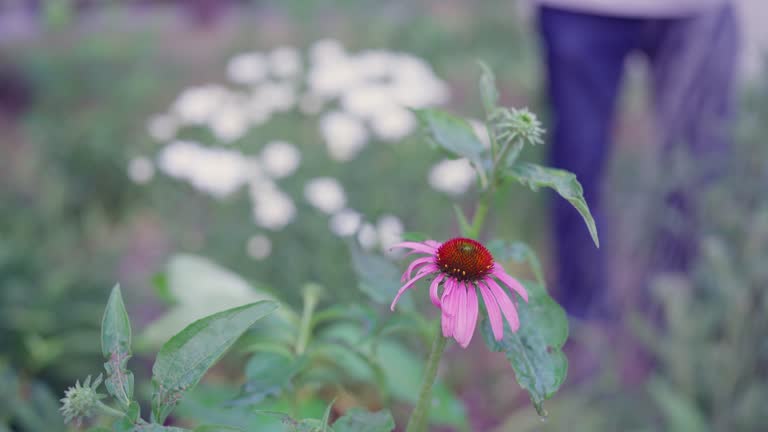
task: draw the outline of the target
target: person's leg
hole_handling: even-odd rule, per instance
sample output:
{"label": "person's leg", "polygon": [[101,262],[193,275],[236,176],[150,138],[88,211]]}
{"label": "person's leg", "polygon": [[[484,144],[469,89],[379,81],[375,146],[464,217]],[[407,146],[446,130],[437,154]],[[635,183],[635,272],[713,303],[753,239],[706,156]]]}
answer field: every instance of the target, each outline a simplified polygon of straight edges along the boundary
{"label": "person's leg", "polygon": [[606,249],[612,247],[605,231],[606,223],[600,199],[600,187],[609,150],[616,99],[626,55],[636,46],[641,20],[607,17],[563,11],[553,8],[544,7],[539,10],[539,23],[546,60],[547,81],[552,117],[551,162],[555,167],[574,172],[584,188],[585,197],[595,218],[602,241],[602,250],[595,247],[579,214],[567,201],[558,198],[554,201],[553,216],[553,230],[558,270],[556,295],[570,315],[582,318],[592,318],[603,313],[601,304],[605,301],[607,286]]}
{"label": "person's leg", "polygon": [[670,175],[665,181],[669,184],[664,198],[665,215],[660,222],[662,226],[654,246],[652,264],[655,270],[670,271],[688,271],[696,252],[697,224],[694,209],[697,192],[710,181],[722,173],[727,164],[732,103],[739,48],[738,23],[731,5],[684,19],[660,20],[648,25],[647,51],[651,62],[654,83],[656,116],[664,156],[662,163],[669,165],[666,172],[680,172],[682,167],[673,165],[676,155],[683,155],[689,169],[679,175]]}

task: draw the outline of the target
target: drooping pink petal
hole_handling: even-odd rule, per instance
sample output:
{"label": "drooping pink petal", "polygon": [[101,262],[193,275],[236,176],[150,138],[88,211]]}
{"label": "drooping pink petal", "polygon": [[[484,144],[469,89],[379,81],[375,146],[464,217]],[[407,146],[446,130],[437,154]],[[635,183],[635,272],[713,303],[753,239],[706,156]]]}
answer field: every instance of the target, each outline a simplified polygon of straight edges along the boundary
{"label": "drooping pink petal", "polygon": [[453,336],[453,321],[455,318],[456,312],[454,309],[454,291],[456,284],[452,278],[446,278],[444,285],[445,287],[441,300],[442,307],[441,320],[441,324],[443,336],[447,338]]}
{"label": "drooping pink petal", "polygon": [[439,270],[436,266],[428,264],[417,273],[415,277],[411,279],[404,285],[400,288],[395,297],[391,305],[391,310],[394,311],[395,306],[401,295],[407,290],[413,286],[416,282],[422,278]]}
{"label": "drooping pink petal", "polygon": [[456,319],[454,323],[454,329],[453,336],[461,346],[466,338],[468,313],[467,306],[467,290],[464,282],[460,281],[457,286],[457,292],[458,304],[456,307],[457,311]]}
{"label": "drooping pink petal", "polygon": [[463,333],[461,342],[459,341],[460,345],[464,348],[468,346],[472,338],[476,327],[478,315],[478,302],[475,285],[472,282],[466,282],[467,302],[466,306],[467,312],[467,320],[466,327]]}
{"label": "drooping pink petal", "polygon": [[493,294],[498,304],[503,315],[509,324],[512,331],[515,332],[519,329],[519,318],[515,306],[504,290],[490,277],[486,277],[484,280]]}
{"label": "drooping pink petal", "polygon": [[435,260],[430,256],[424,257],[416,259],[412,262],[410,264],[406,270],[403,274],[401,278],[401,282],[405,282],[408,279],[410,279],[413,272],[416,267],[427,264]]}
{"label": "drooping pink petal", "polygon": [[438,289],[440,282],[444,279],[445,275],[441,273],[431,282],[429,292],[430,297],[432,304],[441,309],[441,303],[440,299],[438,295]]}
{"label": "drooping pink petal", "polygon": [[500,341],[503,336],[503,323],[498,304],[489,288],[481,281],[476,284],[478,284],[479,289],[488,313],[488,317],[495,340]]}
{"label": "drooping pink petal", "polygon": [[496,263],[491,273],[498,278],[506,285],[516,292],[528,303],[528,296],[527,292],[521,283],[507,273],[500,264]]}
{"label": "drooping pink petal", "polygon": [[436,248],[427,245],[423,243],[413,242],[402,242],[391,246],[390,249],[401,248],[406,248],[411,249],[418,252],[429,254],[433,254],[436,252]]}
{"label": "drooping pink petal", "polygon": [[424,243],[427,245],[436,249],[440,247],[441,245],[442,244],[434,240],[426,240]]}

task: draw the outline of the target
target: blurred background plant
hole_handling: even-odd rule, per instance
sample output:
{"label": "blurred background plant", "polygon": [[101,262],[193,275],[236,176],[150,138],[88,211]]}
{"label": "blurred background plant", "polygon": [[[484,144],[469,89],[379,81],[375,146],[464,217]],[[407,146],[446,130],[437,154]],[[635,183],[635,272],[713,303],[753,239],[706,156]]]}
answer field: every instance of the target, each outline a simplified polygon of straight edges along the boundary
{"label": "blurred background plant", "polygon": [[[257,326],[234,352],[178,408],[179,417],[208,424],[228,419],[245,428],[269,421],[246,406],[226,404],[234,398],[262,398],[260,407],[319,419],[327,405],[327,383],[341,383],[347,393],[334,404],[339,413],[359,404],[375,409],[379,403],[369,390],[384,380],[402,418],[418,383],[422,337],[413,322],[369,322],[365,307],[381,307],[376,298],[388,285],[371,286],[370,280],[386,281],[397,267],[372,253],[414,227],[428,227],[431,235],[449,237],[458,227],[434,215],[464,201],[472,177],[466,162],[437,158],[418,134],[390,140],[340,92],[314,100],[309,95],[315,48],[339,49],[347,61],[377,52],[380,59],[411,59],[444,94],[429,100],[427,106],[449,104],[453,111],[478,117],[483,110],[475,96],[476,59],[488,61],[498,76],[503,104],[542,111],[536,42],[514,2],[400,2],[298,1],[222,2],[208,9],[170,2],[101,3],[58,0],[30,13],[24,1],[0,5],[0,153],[0,290],[1,430],[64,430],[55,403],[67,385],[99,368],[98,329],[108,288],[119,278],[139,337],[134,367],[138,380],[149,375],[146,355],[187,322],[214,311],[268,296],[280,299],[298,316],[307,304],[306,283],[322,284],[315,316],[344,315],[348,323],[329,326],[319,319],[307,344],[345,341],[343,352],[313,359],[323,373],[308,374],[301,364],[272,384],[248,378],[297,350],[296,328],[266,338]],[[550,419],[542,424],[511,380],[505,359],[471,348],[468,358],[449,356],[452,371],[465,366],[467,375],[445,377],[438,392],[440,428],[472,430],[613,430],[760,430],[768,397],[765,274],[761,264],[766,255],[766,127],[768,91],[765,76],[753,75],[743,101],[731,168],[700,197],[704,252],[689,275],[642,275],[653,246],[643,242],[668,215],[645,216],[669,178],[652,176],[657,149],[646,147],[644,99],[635,91],[641,81],[632,79],[626,87],[610,191],[622,245],[615,269],[625,320],[616,333],[626,336],[626,351],[606,349],[611,340],[576,327],[574,336],[602,355],[599,376],[571,383],[548,407]],[[204,162],[197,169],[222,184],[205,160],[260,168],[262,185],[294,210],[291,221],[275,230],[258,220],[251,177],[235,177],[233,190],[200,188],[189,171],[176,175],[163,164],[174,153]],[[274,101],[293,95],[258,124],[252,111],[247,128],[238,127],[237,111],[214,122],[178,127],[179,103],[193,91],[207,88],[210,95],[239,103],[257,94]],[[520,239],[547,251],[545,201],[514,187],[489,225],[502,237]],[[335,128],[346,131],[351,156],[343,161],[343,142],[334,154],[328,133]],[[373,345],[356,346],[367,331],[382,335],[371,363]],[[370,245],[357,251],[375,262],[356,267],[349,248]],[[631,289],[647,281],[653,288],[638,299]],[[633,307],[650,300],[660,305],[649,319],[646,309]],[[643,360],[629,365],[621,352],[635,353]],[[372,266],[380,272],[368,279],[357,270]],[[267,69],[264,79],[246,83],[258,74],[260,60]],[[284,397],[283,387],[298,389],[296,399]],[[300,72],[290,75],[292,59],[298,58]]]}

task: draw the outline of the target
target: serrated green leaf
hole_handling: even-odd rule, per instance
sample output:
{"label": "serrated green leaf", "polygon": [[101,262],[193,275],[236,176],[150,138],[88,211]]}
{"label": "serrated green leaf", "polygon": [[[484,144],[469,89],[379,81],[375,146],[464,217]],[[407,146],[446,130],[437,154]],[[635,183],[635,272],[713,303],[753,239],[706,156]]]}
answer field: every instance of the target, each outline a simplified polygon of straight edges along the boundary
{"label": "serrated green leaf", "polygon": [[531,163],[518,163],[507,170],[507,173],[519,182],[529,187],[535,191],[542,187],[546,187],[554,189],[559,195],[571,203],[581,215],[596,246],[599,247],[599,240],[595,223],[583,194],[583,189],[576,177],[573,173],[563,170],[546,167]]}
{"label": "serrated green leaf", "polygon": [[420,109],[414,111],[432,142],[455,157],[467,158],[474,166],[484,187],[487,183],[487,177],[484,170],[483,157],[486,150],[484,146],[469,123],[465,120],[442,111],[433,109]]}
{"label": "serrated green leaf", "polygon": [[162,423],[188,389],[196,385],[205,373],[235,342],[241,335],[257,321],[277,309],[277,303],[270,301],[261,301],[220,312],[194,322],[169,340],[161,349],[154,364],[152,381],[154,390],[152,400],[152,413],[154,421]]}
{"label": "serrated green leaf", "polygon": [[113,396],[126,408],[130,405],[133,394],[134,380],[132,372],[127,369],[127,362],[131,355],[131,327],[129,317],[122,298],[119,284],[113,288],[102,319],[101,336],[102,352],[107,361],[104,365],[107,373],[105,385],[109,393]]}
{"label": "serrated green leaf", "polygon": [[478,62],[481,69],[481,76],[479,82],[479,84],[482,102],[487,116],[490,117],[491,113],[493,113],[498,104],[499,93],[496,86],[495,77],[491,69],[483,62]]}
{"label": "serrated green leaf", "polygon": [[391,432],[395,427],[395,423],[391,414],[388,410],[384,410],[372,413],[359,408],[353,408],[348,411],[332,425],[335,432]]}
{"label": "serrated green leaf", "polygon": [[495,340],[488,320],[483,321],[482,332],[487,346],[493,351],[504,352],[514,370],[517,382],[527,391],[538,413],[544,417],[543,401],[553,396],[566,378],[568,361],[561,349],[568,337],[568,321],[564,310],[550,297],[541,285],[531,282],[524,282],[529,298],[528,303],[521,301],[517,304],[520,323],[519,331],[513,334],[505,320],[504,337],[499,341]]}
{"label": "serrated green leaf", "polygon": [[[354,270],[358,277],[358,285],[361,291],[368,295],[376,303],[388,305],[394,298],[398,289],[402,284],[400,280],[401,273],[396,265],[383,256],[369,253],[363,250],[352,242],[349,243],[352,265]],[[413,304],[410,298],[405,297],[401,301],[398,307],[405,308],[411,308]]]}

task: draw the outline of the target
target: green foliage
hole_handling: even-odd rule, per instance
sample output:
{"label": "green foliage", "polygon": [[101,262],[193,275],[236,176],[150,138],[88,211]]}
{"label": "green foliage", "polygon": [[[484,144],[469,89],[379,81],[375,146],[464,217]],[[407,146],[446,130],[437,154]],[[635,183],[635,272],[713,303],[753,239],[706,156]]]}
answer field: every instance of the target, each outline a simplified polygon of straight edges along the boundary
{"label": "green foliage", "polygon": [[484,167],[483,154],[485,150],[483,145],[467,121],[442,111],[433,109],[414,110],[430,140],[435,146],[444,150],[454,157],[467,158],[474,166],[483,185],[487,183],[487,178]]}
{"label": "green foliage", "polygon": [[545,167],[530,163],[518,163],[509,168],[505,173],[520,183],[526,185],[535,191],[542,187],[552,188],[563,198],[569,201],[580,214],[584,221],[596,246],[599,247],[599,240],[595,223],[585,199],[583,195],[583,190],[575,175],[567,171],[558,169]]}
{"label": "green foliage", "polygon": [[395,427],[394,419],[388,411],[380,411],[373,413],[357,408],[353,408],[347,412],[333,424],[333,428],[334,432],[391,432]]}
{"label": "green foliage", "polygon": [[272,301],[262,301],[223,311],[197,321],[191,324],[164,344],[157,356],[153,369],[153,379],[152,416],[155,421],[162,423],[187,390],[197,384],[205,373],[237,340],[241,335],[257,321],[275,310],[278,306]]}
{"label": "green foliage", "polygon": [[[377,303],[382,304],[389,304],[392,300],[399,286],[400,272],[393,263],[382,256],[363,251],[360,247],[350,242],[350,256],[354,269],[359,281],[358,285],[361,291]],[[405,298],[402,307],[408,308],[411,303]]]}
{"label": "green foliage", "polygon": [[102,322],[102,332],[101,336],[102,352],[107,361],[104,366],[107,372],[107,377],[105,383],[108,392],[127,408],[132,403],[134,379],[133,373],[127,369],[127,362],[131,356],[131,327],[129,317],[122,299],[119,285],[116,285],[113,289],[108,301]]}
{"label": "green foliage", "polygon": [[568,336],[568,322],[564,311],[547,293],[543,286],[528,281],[525,285],[530,301],[518,303],[518,312],[521,324],[518,332],[512,332],[505,321],[504,337],[499,342],[494,339],[488,319],[483,323],[482,330],[487,345],[491,349],[505,354],[514,370],[517,381],[528,393],[538,413],[543,416],[547,414],[542,405],[544,401],[554,395],[566,378],[568,361],[561,349]]}

